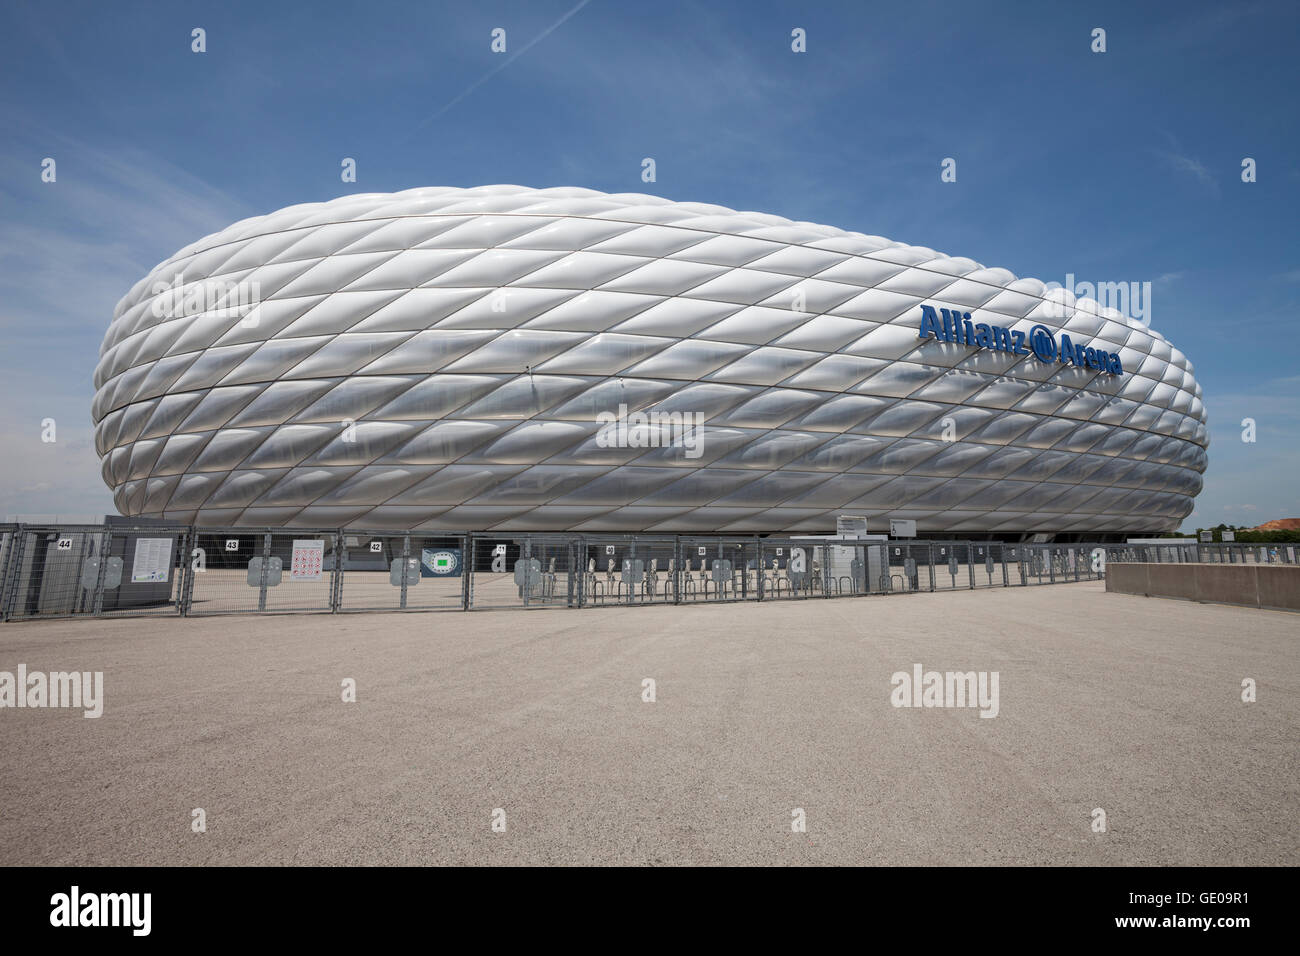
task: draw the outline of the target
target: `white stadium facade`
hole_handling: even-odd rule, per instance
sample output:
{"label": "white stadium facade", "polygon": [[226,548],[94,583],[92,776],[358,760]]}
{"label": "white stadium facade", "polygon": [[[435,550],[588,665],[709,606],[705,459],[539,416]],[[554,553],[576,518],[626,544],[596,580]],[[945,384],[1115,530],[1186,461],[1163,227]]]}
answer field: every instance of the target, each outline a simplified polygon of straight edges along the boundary
{"label": "white stadium facade", "polygon": [[203,526],[764,534],[833,532],[840,514],[865,515],[873,532],[893,518],[914,519],[922,536],[1097,540],[1177,529],[1202,485],[1208,440],[1201,391],[1185,356],[1156,331],[1115,311],[1002,269],[869,235],[710,205],[572,188],[486,186],[354,195],[246,219],[181,250],[142,279],[119,303],[101,349],[93,411],[103,476],[121,513]]}

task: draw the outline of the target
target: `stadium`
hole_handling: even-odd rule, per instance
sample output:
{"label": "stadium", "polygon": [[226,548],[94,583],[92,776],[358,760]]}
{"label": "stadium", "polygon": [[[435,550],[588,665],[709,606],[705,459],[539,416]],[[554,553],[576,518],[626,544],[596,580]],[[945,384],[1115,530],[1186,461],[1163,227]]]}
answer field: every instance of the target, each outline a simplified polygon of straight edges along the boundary
{"label": "stadium", "polygon": [[1177,530],[1201,488],[1208,442],[1201,390],[1185,355],[1144,323],[1034,279],[872,235],[718,206],[583,189],[486,186],[353,195],[244,220],[179,251],[142,278],[117,305],[95,372],[93,418],[103,477],[121,514],[198,526],[681,534],[825,534],[847,512],[883,530],[892,519],[913,519],[921,537],[1105,541]]}

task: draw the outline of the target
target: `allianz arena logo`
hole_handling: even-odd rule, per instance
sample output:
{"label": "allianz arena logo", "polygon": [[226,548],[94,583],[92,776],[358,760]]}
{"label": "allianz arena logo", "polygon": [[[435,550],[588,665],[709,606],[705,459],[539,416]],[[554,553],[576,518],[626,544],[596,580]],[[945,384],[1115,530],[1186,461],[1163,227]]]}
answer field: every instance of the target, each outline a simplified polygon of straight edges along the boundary
{"label": "allianz arena logo", "polygon": [[597,446],[604,448],[646,448],[679,447],[684,449],[684,456],[689,459],[698,459],[704,451],[704,414],[699,412],[629,412],[627,404],[620,404],[617,413],[606,411],[598,413],[596,419],[601,425],[596,435]]}
{"label": "allianz arena logo", "polygon": [[970,312],[963,313],[945,308],[938,310],[927,304],[923,304],[919,338],[932,337],[939,341],[1027,356],[1031,354],[1042,363],[1067,363],[1115,375],[1124,374],[1119,354],[1073,342],[1068,334],[1062,333],[1058,341],[1055,332],[1042,324],[1036,325],[1027,332],[972,321]]}

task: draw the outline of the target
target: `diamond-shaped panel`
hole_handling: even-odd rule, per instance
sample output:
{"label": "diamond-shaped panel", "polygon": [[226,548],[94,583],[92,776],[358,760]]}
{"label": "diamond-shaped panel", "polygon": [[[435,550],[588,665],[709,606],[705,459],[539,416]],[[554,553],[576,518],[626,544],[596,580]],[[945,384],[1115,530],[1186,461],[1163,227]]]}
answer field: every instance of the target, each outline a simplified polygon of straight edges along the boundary
{"label": "diamond-shaped panel", "polygon": [[[882,238],[711,205],[579,188],[471,187],[433,187],[299,205],[236,223],[181,250],[136,284],[119,303],[101,346],[93,411],[104,476],[124,514],[179,515],[199,523],[351,524],[373,528],[826,532],[842,511],[914,517],[925,531],[1176,529],[1202,486],[1207,435],[1201,390],[1183,353],[1138,321],[1007,271]],[[1038,322],[1121,356],[1121,377],[918,336],[921,303],[972,312],[972,320],[1026,332]],[[647,416],[656,412],[702,423],[690,441]],[[626,414],[615,448],[599,426]]]}

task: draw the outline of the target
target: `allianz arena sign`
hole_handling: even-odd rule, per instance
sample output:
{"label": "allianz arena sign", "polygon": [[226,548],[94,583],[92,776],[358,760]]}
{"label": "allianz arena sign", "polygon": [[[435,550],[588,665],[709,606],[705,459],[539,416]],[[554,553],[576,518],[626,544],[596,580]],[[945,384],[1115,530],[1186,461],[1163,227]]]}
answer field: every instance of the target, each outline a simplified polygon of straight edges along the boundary
{"label": "allianz arena sign", "polygon": [[1052,330],[1045,325],[1037,324],[1027,331],[1006,328],[981,322],[972,323],[970,312],[961,313],[956,310],[940,309],[937,314],[933,305],[923,304],[919,338],[933,337],[938,340],[1026,356],[1032,353],[1041,362],[1069,363],[1115,375],[1124,373],[1119,355],[1072,342],[1068,334],[1062,333],[1059,345]]}
{"label": "allianz arena sign", "polygon": [[919,534],[1150,533],[1177,529],[1201,489],[1208,439],[1202,393],[1188,358],[1149,324],[1035,279],[887,238],[767,214],[638,194],[506,185],[357,194],[246,219],[181,249],[141,278],[118,304],[101,346],[92,411],[102,474],[120,512],[200,526],[698,534],[827,533],[841,514],[863,515],[874,528],[915,520]]}

